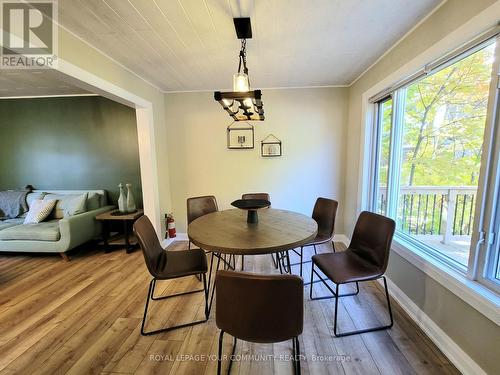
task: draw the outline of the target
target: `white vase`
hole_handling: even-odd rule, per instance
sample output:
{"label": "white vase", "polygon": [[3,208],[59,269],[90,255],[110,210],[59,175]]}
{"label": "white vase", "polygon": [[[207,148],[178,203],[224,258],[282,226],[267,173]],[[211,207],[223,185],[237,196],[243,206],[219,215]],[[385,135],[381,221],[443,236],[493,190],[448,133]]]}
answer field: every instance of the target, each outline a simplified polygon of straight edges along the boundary
{"label": "white vase", "polygon": [[127,212],[127,206],[126,199],[122,183],[121,183],[118,185],[120,193],[118,200],[118,208],[121,213]]}
{"label": "white vase", "polygon": [[130,212],[135,212],[136,210],[136,206],[134,198],[131,187],[133,186],[129,183],[127,185],[126,183],[127,191],[127,198],[126,202],[127,206],[127,211]]}

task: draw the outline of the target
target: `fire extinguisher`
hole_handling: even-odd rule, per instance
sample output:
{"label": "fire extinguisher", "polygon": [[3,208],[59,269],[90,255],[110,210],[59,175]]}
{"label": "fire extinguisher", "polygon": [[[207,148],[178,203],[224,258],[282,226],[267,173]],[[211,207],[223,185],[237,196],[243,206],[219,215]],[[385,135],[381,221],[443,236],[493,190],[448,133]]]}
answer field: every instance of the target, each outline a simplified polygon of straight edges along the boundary
{"label": "fire extinguisher", "polygon": [[176,236],[176,231],[174,218],[172,213],[165,215],[166,221],[166,226],[167,230],[168,238],[175,238]]}

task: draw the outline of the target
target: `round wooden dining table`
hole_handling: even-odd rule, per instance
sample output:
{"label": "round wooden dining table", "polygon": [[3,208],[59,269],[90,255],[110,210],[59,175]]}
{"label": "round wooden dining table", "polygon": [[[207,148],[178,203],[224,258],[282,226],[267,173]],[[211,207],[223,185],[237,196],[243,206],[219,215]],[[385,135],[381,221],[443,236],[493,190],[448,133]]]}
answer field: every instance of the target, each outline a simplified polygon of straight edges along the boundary
{"label": "round wooden dining table", "polygon": [[316,221],[310,217],[299,213],[279,209],[269,208],[258,210],[258,223],[247,223],[247,212],[239,209],[232,209],[215,212],[201,216],[190,223],[188,227],[188,236],[192,243],[205,250],[224,254],[239,255],[249,255],[270,254],[290,250],[301,246],[315,237],[318,229]]}
{"label": "round wooden dining table", "polygon": [[[291,211],[269,208],[258,210],[258,223],[247,223],[247,211],[238,209],[232,209],[210,213],[193,220],[188,226],[188,236],[190,241],[205,251],[212,251],[208,282],[210,299],[208,310],[210,314],[215,292],[216,278],[212,278],[212,267],[214,263],[214,256],[218,257],[215,272],[219,269],[221,259],[230,269],[235,269],[235,255],[242,255],[242,271],[244,263],[243,256],[248,255],[273,254],[290,250],[303,245],[316,236],[318,227],[315,220],[305,215]],[[233,265],[227,262],[225,255],[229,255],[234,261]],[[291,273],[290,263],[288,258],[288,269]],[[275,262],[279,262],[277,254]]]}

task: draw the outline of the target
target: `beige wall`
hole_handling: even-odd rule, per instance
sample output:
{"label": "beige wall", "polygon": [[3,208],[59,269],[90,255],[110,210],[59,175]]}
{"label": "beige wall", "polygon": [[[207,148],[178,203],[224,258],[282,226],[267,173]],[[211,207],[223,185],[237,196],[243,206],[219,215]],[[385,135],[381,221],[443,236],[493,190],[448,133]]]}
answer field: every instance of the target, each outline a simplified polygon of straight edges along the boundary
{"label": "beige wall", "polygon": [[[360,208],[358,198],[358,185],[362,121],[362,97],[363,93],[409,62],[496,1],[490,0],[449,0],[418,27],[356,82],[349,90],[346,167],[346,187],[343,201],[345,205],[344,224],[346,234],[350,237],[357,212]],[[389,263],[388,276],[407,296],[439,326],[478,364],[489,374],[499,373],[499,365],[500,351],[498,343],[500,336],[500,330],[498,326],[433,279],[393,252]]]}
{"label": "beige wall", "polygon": [[[168,151],[173,209],[179,232],[186,232],[186,197],[212,194],[217,197],[220,208],[229,208],[231,202],[246,192],[270,192],[273,206],[298,211],[310,216],[316,197],[323,196],[339,200],[341,207],[344,194],[342,173],[344,162],[344,149],[347,97],[347,90],[342,88],[314,89],[264,90],[263,97],[266,119],[263,123],[255,122],[255,150],[227,150],[226,145],[226,128],[231,122],[230,118],[213,98],[213,92],[169,94],[165,95],[167,125]],[[281,139],[283,146],[283,157],[261,158],[260,153],[260,141],[270,133]],[[342,224],[336,227],[337,233],[342,233]],[[338,222],[342,223],[341,213]]]}

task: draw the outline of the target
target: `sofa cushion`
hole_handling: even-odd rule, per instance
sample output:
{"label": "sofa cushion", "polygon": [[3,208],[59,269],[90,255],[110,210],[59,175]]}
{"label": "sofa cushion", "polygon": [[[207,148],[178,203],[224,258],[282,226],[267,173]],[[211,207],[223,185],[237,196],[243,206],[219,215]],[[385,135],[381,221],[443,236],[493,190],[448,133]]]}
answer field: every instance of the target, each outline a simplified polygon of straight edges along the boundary
{"label": "sofa cushion", "polygon": [[86,212],[87,193],[81,194],[52,194],[50,193],[44,196],[43,200],[57,200],[56,205],[51,215],[52,218],[58,219],[62,219],[63,217],[72,216],[81,213]]}
{"label": "sofa cushion", "polygon": [[101,195],[97,193],[89,193],[87,199],[87,209],[88,211],[95,210],[101,207]]}
{"label": "sofa cushion", "polygon": [[57,200],[35,200],[32,204],[28,213],[24,220],[23,224],[39,223],[45,220],[50,215],[54,208],[56,204]]}
{"label": "sofa cushion", "polygon": [[23,218],[14,218],[16,219],[11,219],[0,221],[0,231],[7,228],[18,225],[23,224]]}
{"label": "sofa cushion", "polygon": [[52,220],[52,221],[30,224],[18,225],[10,227],[0,231],[0,240],[22,240],[45,241],[57,241],[60,239],[59,220]]}

